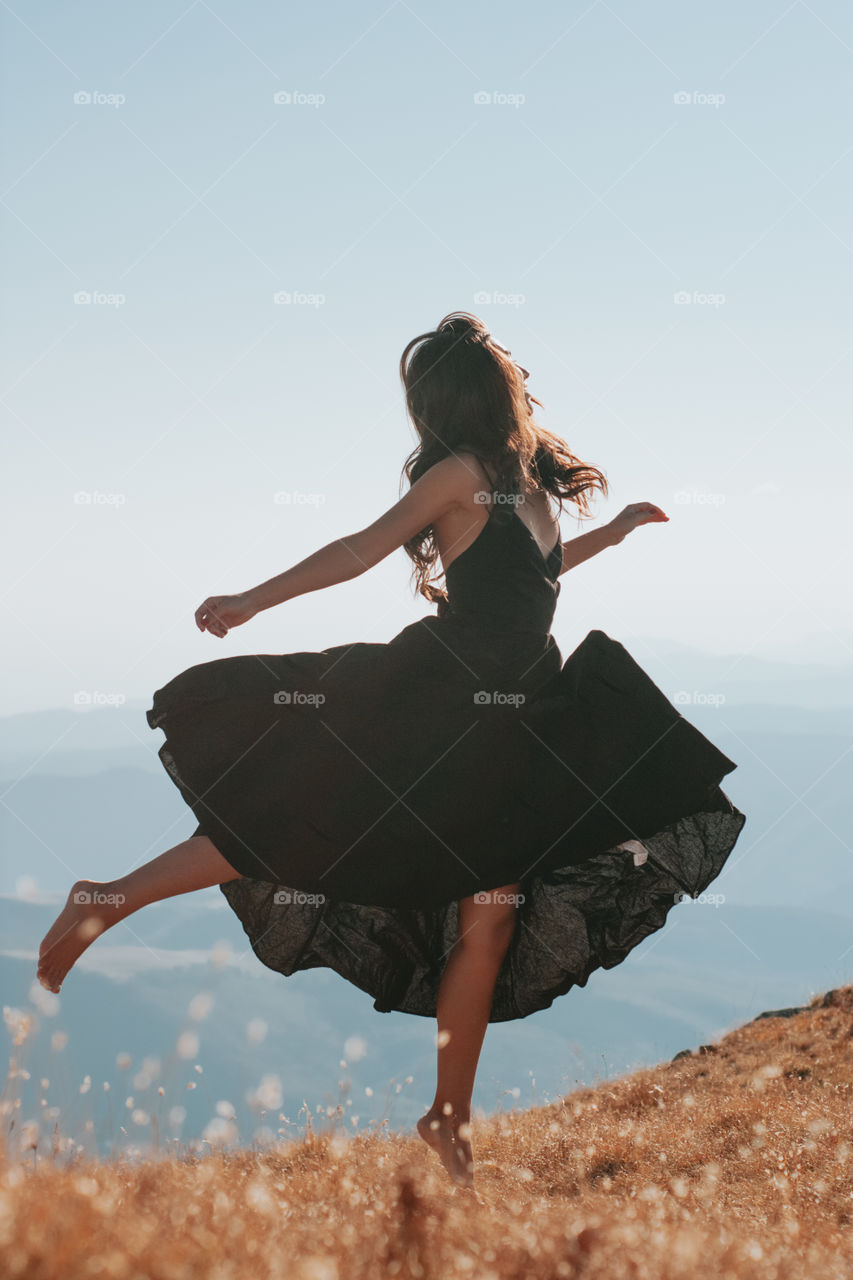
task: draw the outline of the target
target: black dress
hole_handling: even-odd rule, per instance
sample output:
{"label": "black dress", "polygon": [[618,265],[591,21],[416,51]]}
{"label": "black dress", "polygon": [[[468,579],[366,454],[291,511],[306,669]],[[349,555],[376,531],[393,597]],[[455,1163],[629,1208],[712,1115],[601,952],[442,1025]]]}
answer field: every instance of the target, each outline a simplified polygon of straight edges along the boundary
{"label": "black dress", "polygon": [[521,1018],[546,1007],[598,967],[611,968],[661,925],[680,895],[701,893],[721,871],[746,820],[718,785],[737,766],[682,716],[619,642],[593,629],[564,662],[550,630],[559,593],[560,543],[547,559],[513,504],[493,499],[478,538],[446,570],[448,605],[408,626],[386,644],[356,642],[315,652],[228,657],[188,668],[155,693],[147,722],[167,734],[158,754],[206,835],[241,877],[220,886],[262,963],[285,974],[325,965],[373,996],[375,1009],[435,1016],[438,984],[456,934],[458,898],[517,885],[520,897],[515,934],[497,979],[490,1020]]}

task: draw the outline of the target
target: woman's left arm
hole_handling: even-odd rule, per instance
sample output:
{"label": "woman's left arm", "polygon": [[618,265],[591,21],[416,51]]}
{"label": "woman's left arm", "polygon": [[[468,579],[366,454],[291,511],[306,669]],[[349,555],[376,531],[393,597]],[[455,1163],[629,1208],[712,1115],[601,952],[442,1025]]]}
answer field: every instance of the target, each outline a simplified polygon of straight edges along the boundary
{"label": "woman's left arm", "polygon": [[660,508],[649,502],[629,504],[614,519],[597,529],[591,530],[563,543],[562,548],[562,563],[559,576],[608,547],[616,545],[622,541],[628,533],[640,525],[651,522],[664,522],[670,520]]}

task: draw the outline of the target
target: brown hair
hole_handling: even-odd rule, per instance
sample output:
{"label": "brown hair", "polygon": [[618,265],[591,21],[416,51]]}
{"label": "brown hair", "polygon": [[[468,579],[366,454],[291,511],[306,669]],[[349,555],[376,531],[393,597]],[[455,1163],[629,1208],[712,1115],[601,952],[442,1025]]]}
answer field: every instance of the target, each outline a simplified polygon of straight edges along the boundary
{"label": "brown hair", "polygon": [[[452,312],[443,318],[436,329],[410,340],[400,359],[400,375],[405,391],[408,411],[420,440],[404,464],[403,475],[412,485],[441,459],[462,452],[473,452],[483,464],[491,464],[497,491],[517,494],[531,484],[558,498],[560,513],[566,500],[576,504],[580,516],[589,516],[588,491],[597,488],[606,496],[608,489],[605,473],[575,457],[561,438],[538,425],[533,416],[533,404],[545,407],[526,392],[521,367],[493,340],[482,320],[468,312]],[[438,549],[430,526],[403,544],[413,563],[412,580],[414,588],[430,602],[447,603],[446,591],[436,584],[441,578]]]}

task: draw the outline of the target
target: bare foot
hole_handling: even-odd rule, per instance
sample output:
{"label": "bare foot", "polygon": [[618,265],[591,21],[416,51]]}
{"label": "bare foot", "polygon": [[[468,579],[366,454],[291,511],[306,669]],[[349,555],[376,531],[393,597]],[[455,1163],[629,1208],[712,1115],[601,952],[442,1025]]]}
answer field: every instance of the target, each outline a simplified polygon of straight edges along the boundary
{"label": "bare foot", "polygon": [[474,1191],[474,1164],[470,1136],[470,1119],[454,1115],[445,1115],[433,1108],[418,1120],[416,1127],[419,1135],[438,1155],[444,1167],[458,1186]]}
{"label": "bare foot", "polygon": [[37,976],[43,987],[57,994],[66,974],[86,948],[104,931],[123,917],[124,895],[113,891],[111,885],[83,880],[75,882],[69,893],[64,907],[44,938],[40,946]]}

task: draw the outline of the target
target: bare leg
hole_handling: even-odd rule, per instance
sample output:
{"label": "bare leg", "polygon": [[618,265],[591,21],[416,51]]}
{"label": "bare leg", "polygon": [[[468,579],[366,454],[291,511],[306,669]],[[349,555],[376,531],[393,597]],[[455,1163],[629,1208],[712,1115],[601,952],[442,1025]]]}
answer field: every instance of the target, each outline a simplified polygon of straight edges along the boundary
{"label": "bare leg", "polygon": [[123,876],[108,882],[77,881],[70,890],[65,906],[43,940],[40,949],[37,977],[48,990],[58,992],[68,971],[91,942],[104,931],[149,903],[240,878],[205,835],[191,837],[171,849]]}
{"label": "bare leg", "polygon": [[438,1154],[454,1181],[473,1188],[473,1157],[470,1139],[470,1110],[475,1074],[489,1018],[496,978],[516,927],[518,883],[460,900],[458,937],[442,975],[437,1004],[438,1038],[437,1092],[430,1110],[416,1123],[419,1134]]}

